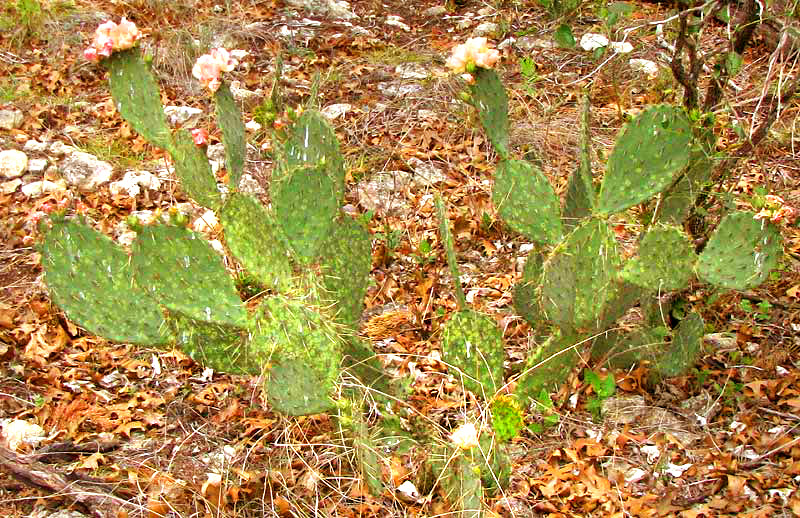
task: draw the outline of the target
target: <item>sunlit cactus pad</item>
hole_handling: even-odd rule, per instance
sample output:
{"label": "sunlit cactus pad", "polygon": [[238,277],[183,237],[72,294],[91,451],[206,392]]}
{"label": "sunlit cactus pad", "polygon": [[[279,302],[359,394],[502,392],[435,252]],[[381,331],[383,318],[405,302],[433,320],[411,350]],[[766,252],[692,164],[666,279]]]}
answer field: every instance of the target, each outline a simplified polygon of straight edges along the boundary
{"label": "sunlit cactus pad", "polygon": [[229,180],[229,185],[233,190],[237,188],[243,174],[246,155],[246,129],[242,119],[242,115],[227,83],[223,82],[215,93],[216,111],[218,124],[222,133],[222,141],[224,145],[226,157],[226,164]]}
{"label": "sunlit cactus pad", "polygon": [[730,289],[743,290],[757,286],[766,280],[769,274],[777,265],[783,250],[780,233],[777,227],[768,221],[754,219],[755,213],[743,211],[725,216],[701,253],[697,266],[698,275],[704,280],[716,286]]}
{"label": "sunlit cactus pad", "polygon": [[562,236],[562,227],[559,200],[546,176],[537,168],[527,162],[515,160],[503,160],[498,164],[492,196],[493,202],[504,222],[514,230],[539,243],[546,244],[555,244]]}
{"label": "sunlit cactus pad", "polygon": [[444,361],[461,371],[456,376],[463,384],[465,388],[480,396],[491,396],[502,386],[504,351],[502,333],[494,320],[490,317],[472,310],[462,310],[455,313],[446,324],[444,328],[442,345]]}
{"label": "sunlit cactus pad", "polygon": [[53,302],[65,311],[70,319],[90,332],[118,342],[129,342],[148,345],[164,344],[169,342],[170,338],[164,327],[163,315],[157,303],[134,285],[132,272],[127,253],[107,237],[81,222],[54,219],[40,248],[45,277]]}
{"label": "sunlit cactus pad", "polygon": [[617,140],[609,159],[599,195],[597,211],[602,214],[616,213],[649,199],[669,186],[676,175],[688,164],[692,138],[692,130],[688,119],[681,108],[669,105],[658,105],[649,108],[640,114],[626,126]]}
{"label": "sunlit cactus pad", "polygon": [[204,151],[194,143],[190,134],[186,130],[182,129],[176,132],[169,150],[174,162],[175,173],[180,181],[181,187],[185,193],[199,204],[206,207],[217,209],[220,203],[220,194],[208,160]]}
{"label": "sunlit cactus pad", "polygon": [[155,300],[173,312],[179,312],[195,320],[237,327],[247,327],[248,316],[235,289],[232,278],[226,271],[220,257],[202,236],[184,227],[171,225],[149,225],[141,228],[132,246],[132,265],[136,282]]}
{"label": "sunlit cactus pad", "polygon": [[578,356],[573,347],[580,341],[577,335],[563,334],[558,330],[554,330],[553,334],[541,345],[529,353],[523,372],[517,380],[516,395],[523,401],[527,401],[538,396],[542,389],[550,390],[554,387],[564,382],[572,369],[577,364]]}
{"label": "sunlit cactus pad", "polygon": [[333,183],[335,195],[337,201],[343,197],[345,173],[344,160],[339,148],[339,143],[333,130],[327,121],[318,111],[305,111],[290,128],[288,137],[284,147],[286,166],[289,170],[304,166],[317,166],[328,175]]}
{"label": "sunlit cactus pad", "polygon": [[509,137],[508,100],[506,92],[499,77],[494,70],[483,68],[477,68],[473,74],[475,81],[470,87],[473,105],[478,111],[479,119],[485,131],[496,151],[502,158],[507,159],[509,155],[508,141]]}

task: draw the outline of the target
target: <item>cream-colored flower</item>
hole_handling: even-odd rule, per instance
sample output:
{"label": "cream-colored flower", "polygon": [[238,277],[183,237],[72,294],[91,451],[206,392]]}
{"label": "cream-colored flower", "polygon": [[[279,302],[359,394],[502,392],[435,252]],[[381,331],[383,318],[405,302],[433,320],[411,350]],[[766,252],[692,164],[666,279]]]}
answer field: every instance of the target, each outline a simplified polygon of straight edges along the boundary
{"label": "cream-colored flower", "polygon": [[492,68],[499,59],[500,55],[498,50],[490,48],[485,37],[469,38],[465,43],[456,46],[452,51],[451,55],[446,62],[446,66],[456,73],[461,74],[467,71],[470,65],[483,68]]}
{"label": "cream-colored flower", "polygon": [[96,30],[90,47],[84,50],[84,57],[89,60],[95,62],[105,57],[109,57],[113,51],[124,50],[131,48],[142,35],[134,23],[123,17],[119,24],[109,20],[100,25]]}
{"label": "cream-colored flower", "polygon": [[141,34],[135,24],[123,17],[118,25],[112,28],[110,34],[113,46],[113,50],[123,50],[131,48],[139,38]]}
{"label": "cream-colored flower", "polygon": [[475,426],[472,422],[466,422],[455,430],[450,437],[452,442],[458,447],[465,450],[468,450],[474,447],[478,446],[478,432]]}
{"label": "cream-colored flower", "polygon": [[211,50],[209,54],[205,54],[199,57],[193,67],[192,72],[193,76],[199,80],[203,86],[207,88],[212,92],[216,92],[221,83],[220,78],[222,72],[228,72],[234,69],[236,62],[230,56],[227,50],[223,48],[216,48]]}

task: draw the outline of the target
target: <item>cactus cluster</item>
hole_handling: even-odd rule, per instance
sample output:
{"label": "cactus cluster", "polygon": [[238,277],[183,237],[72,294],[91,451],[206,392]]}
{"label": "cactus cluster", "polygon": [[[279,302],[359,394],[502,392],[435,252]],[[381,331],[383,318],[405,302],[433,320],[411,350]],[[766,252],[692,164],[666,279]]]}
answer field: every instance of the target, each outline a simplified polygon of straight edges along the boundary
{"label": "cactus cluster", "polygon": [[216,115],[226,152],[227,194],[223,196],[203,149],[195,144],[187,130],[172,131],[166,123],[160,94],[149,65],[136,48],[114,53],[102,63],[108,68],[111,93],[119,112],[144,139],[169,153],[184,192],[196,202],[217,211],[227,247],[246,271],[270,291],[256,308],[245,308],[220,257],[202,236],[188,229],[177,214],[169,223],[132,224],[137,236],[129,252],[95,230],[85,221],[56,216],[43,226],[42,260],[51,297],[73,320],[91,332],[112,340],[142,344],[177,345],[206,366],[233,373],[264,374],[266,397],[276,410],[292,415],[319,413],[333,408],[332,394],[342,368],[354,363],[352,371],[377,381],[379,366],[356,337],[370,270],[371,238],[365,227],[340,212],[344,193],[344,162],[333,130],[318,112],[307,109],[285,132],[276,144],[276,170],[270,191],[271,209],[237,188],[244,170],[246,143],[242,114],[225,82],[215,92]]}
{"label": "cactus cluster", "polygon": [[[579,166],[570,176],[563,206],[543,173],[533,164],[510,157],[508,132],[508,100],[496,71],[477,67],[467,98],[478,111],[478,117],[499,158],[492,196],[499,215],[510,227],[535,243],[514,293],[515,310],[530,323],[541,344],[532,351],[516,386],[520,396],[533,397],[545,386],[560,382],[577,361],[576,345],[593,344],[598,349],[630,352],[629,359],[651,358],[656,372],[667,377],[681,373],[691,366],[701,345],[704,325],[699,315],[691,313],[672,331],[653,318],[629,332],[612,331],[616,321],[635,305],[661,309],[659,296],[668,291],[684,289],[694,276],[718,288],[747,289],[764,281],[782,253],[779,231],[772,223],[756,220],[751,212],[741,211],[726,215],[699,255],[682,225],[698,193],[712,173],[714,140],[710,130],[695,127],[681,108],[668,105],[650,106],[627,124],[619,134],[600,182],[592,174],[588,98],[582,110]],[[619,252],[611,218],[625,210],[654,199],[655,211],[639,241],[638,253],[626,261]],[[484,350],[486,358],[502,353]],[[474,328],[471,322],[461,333]]]}

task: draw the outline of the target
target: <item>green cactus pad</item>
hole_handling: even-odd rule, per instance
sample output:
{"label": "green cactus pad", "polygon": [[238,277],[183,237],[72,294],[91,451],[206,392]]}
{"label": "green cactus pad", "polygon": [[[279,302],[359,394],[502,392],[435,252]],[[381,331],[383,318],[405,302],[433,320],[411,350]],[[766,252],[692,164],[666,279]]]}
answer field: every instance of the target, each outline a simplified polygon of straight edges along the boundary
{"label": "green cactus pad", "polygon": [[195,320],[177,312],[170,312],[167,319],[170,328],[175,338],[175,343],[180,349],[194,360],[204,366],[219,372],[234,374],[260,374],[262,370],[262,364],[268,359],[269,355],[252,354],[242,329]]}
{"label": "green cactus pad", "polygon": [[640,299],[649,288],[643,288],[619,278],[613,280],[608,291],[606,301],[600,314],[596,325],[591,330],[597,332],[606,330],[611,326],[620,318],[626,314]]}
{"label": "green cactus pad", "polygon": [[139,48],[135,47],[127,50],[115,52],[107,59],[103,61],[109,69],[109,86],[117,109],[123,118],[143,137],[152,144],[163,149],[170,148],[170,130],[167,124],[158,87],[148,64],[142,59]]}
{"label": "green cactus pad", "polygon": [[517,313],[525,319],[531,326],[534,331],[540,330],[546,318],[541,308],[538,289],[541,282],[544,258],[541,252],[536,250],[532,250],[527,257],[521,278],[515,285],[513,293],[513,305]]}
{"label": "green cactus pad", "polygon": [[286,292],[292,285],[292,268],[287,247],[284,243],[280,228],[273,214],[251,196],[241,193],[235,192],[228,197],[219,214],[221,223],[225,233],[225,240],[230,250],[246,270],[265,285],[277,291]]}
{"label": "green cactus pad", "polygon": [[222,133],[222,141],[225,147],[226,159],[226,164],[229,180],[229,186],[233,189],[237,189],[243,173],[246,154],[246,130],[242,118],[241,112],[233,96],[227,83],[223,82],[215,93],[216,111],[217,121]]}
{"label": "green cactus pad", "polygon": [[549,320],[563,329],[572,330],[587,330],[596,329],[600,320],[604,306],[613,293],[612,281],[617,275],[621,262],[613,232],[605,221],[598,219],[590,219],[573,230],[560,245],[555,248],[544,264],[541,289],[541,301],[542,307]]}
{"label": "green cactus pad", "polygon": [[691,152],[688,165],[675,184],[669,190],[665,191],[659,206],[658,221],[669,224],[678,225],[682,224],[689,215],[699,194],[711,178],[716,162],[712,154],[716,143],[715,137],[711,131],[705,133],[705,142],[696,145]]}
{"label": "green cactus pad", "polygon": [[365,482],[370,494],[377,497],[382,493],[383,489],[381,462],[377,447],[364,418],[364,414],[361,408],[354,408],[352,414],[352,422],[351,426],[353,437],[353,447],[356,453],[356,458],[362,477]]}
{"label": "green cactus pad", "polygon": [[467,308],[466,299],[460,279],[460,273],[458,267],[453,238],[449,226],[449,221],[447,217],[447,211],[444,203],[440,196],[436,195],[434,199],[437,211],[437,215],[439,223],[439,232],[446,255],[447,261],[453,280],[454,287],[458,308],[462,310]]}
{"label": "green cactus pad", "polygon": [[466,388],[479,396],[490,397],[502,386],[503,376],[504,345],[501,331],[494,320],[488,316],[472,310],[462,310],[455,313],[444,326],[442,343],[443,359],[447,364],[458,369],[462,375],[455,374]]}
{"label": "green cactus pad", "polygon": [[356,331],[364,308],[364,299],[367,291],[371,264],[371,236],[365,227],[351,218],[342,215],[334,224],[329,237],[322,246],[321,261],[324,287],[334,302],[334,309],[336,320]]}
{"label": "green cactus pad", "polygon": [[175,134],[169,149],[170,154],[173,160],[176,174],[185,193],[199,204],[216,210],[220,204],[220,193],[205,152],[193,142],[191,135],[186,130],[182,129]]}
{"label": "green cactus pad", "polygon": [[543,388],[548,391],[565,382],[568,376],[578,360],[578,355],[573,347],[581,341],[579,335],[563,334],[557,329],[553,334],[541,345],[534,349],[525,362],[525,368],[517,380],[517,386],[515,394],[521,401],[527,402],[537,398]]}
{"label": "green cactus pad", "polygon": [[286,161],[286,168],[290,170],[304,166],[311,166],[320,167],[328,176],[332,180],[337,204],[342,200],[344,191],[345,170],[343,157],[340,151],[338,139],[327,120],[318,111],[310,110],[304,112],[290,128],[288,137],[284,147],[284,157]]}
{"label": "green cactus pad", "polygon": [[699,277],[716,286],[729,289],[744,290],[757,286],[766,280],[769,274],[777,265],[783,251],[779,229],[770,222],[754,219],[755,213],[742,211],[725,216],[702,252],[696,267]]}
{"label": "green cactus pad", "polygon": [[170,342],[170,337],[164,326],[164,319],[158,304],[133,284],[131,270],[127,253],[107,237],[83,223],[62,220],[53,222],[52,228],[47,231],[40,249],[46,282],[53,302],[67,313],[70,319],[90,332],[116,342],[127,342],[145,345],[161,345]]}
{"label": "green cactus pad", "polygon": [[631,330],[613,330],[603,334],[594,341],[591,356],[594,361],[603,360],[603,365],[615,368],[628,369],[644,360],[653,360],[663,354],[668,344],[667,339],[669,332],[665,327],[648,327],[646,328],[635,328]]}
{"label": "green cactus pad", "polygon": [[232,278],[227,273],[219,256],[202,236],[184,227],[169,225],[149,225],[141,228],[132,246],[133,251],[132,264],[136,283],[154,299],[171,311],[181,313],[190,319],[226,326],[246,328],[248,317],[235,289]]}
{"label": "green cactus pad", "polygon": [[341,339],[337,328],[319,312],[306,306],[303,302],[280,296],[272,296],[264,299],[260,308],[260,315],[255,324],[253,342],[259,351],[273,351],[265,386],[268,401],[279,412],[294,416],[320,413],[330,410],[334,404],[330,396],[338,377],[341,360]]}
{"label": "green cactus pad", "polygon": [[373,399],[380,400],[390,393],[389,379],[378,358],[369,343],[356,336],[344,336],[342,348],[343,357],[342,364],[345,370],[357,379],[365,387],[370,388]]}
{"label": "green cactus pad", "polygon": [[499,489],[507,489],[510,483],[510,479],[512,466],[510,457],[504,444],[498,442],[496,432],[494,438],[489,434],[484,433],[479,436],[479,444],[480,452],[474,452],[474,467],[480,470],[481,481],[485,492],[490,496],[496,496]]}
{"label": "green cactus pad", "polygon": [[607,171],[600,190],[597,208],[599,214],[610,214],[620,212],[634,205],[645,201],[671,185],[676,175],[688,165],[692,135],[690,123],[681,108],[669,105],[659,105],[648,108],[627,125],[618,139],[607,164]]}
{"label": "green cactus pad", "polygon": [[492,427],[494,431],[497,442],[508,442],[518,435],[524,426],[524,415],[522,407],[514,398],[510,396],[503,395],[496,398],[490,403],[492,423]]}
{"label": "green cactus pad", "polygon": [[335,183],[327,173],[325,166],[311,165],[291,168],[271,182],[271,197],[277,219],[290,245],[301,261],[310,262],[316,259],[330,233],[338,212],[339,205]]}
{"label": "green cactus pad", "polygon": [[623,279],[642,287],[662,292],[680,289],[686,287],[693,273],[693,268],[697,258],[693,248],[693,244],[679,227],[657,224],[647,232],[640,243],[638,257],[627,262],[621,273]]}
{"label": "green cactus pad", "polygon": [[[483,486],[481,478],[482,466],[486,464],[479,452],[471,451],[457,451],[450,454],[450,459],[445,459],[447,463],[445,468],[441,470],[440,482],[446,498],[455,508],[459,510],[458,516],[465,518],[481,518],[482,514]],[[450,449],[445,449],[446,453]]]}
{"label": "green cactus pad", "polygon": [[537,168],[528,162],[513,160],[503,160],[498,165],[493,189],[492,198],[500,216],[510,228],[541,244],[554,244],[560,240],[562,233],[559,200],[545,175]]}
{"label": "green cactus pad", "polygon": [[569,230],[573,229],[582,220],[590,215],[593,209],[596,195],[592,178],[590,120],[590,104],[588,95],[584,98],[581,120],[579,159],[579,167],[573,171],[569,178],[566,196],[562,213],[562,219],[564,227]]}
{"label": "green cactus pad", "polygon": [[664,377],[670,377],[682,375],[694,365],[701,350],[705,325],[701,315],[692,312],[688,317],[684,318],[673,332],[672,340],[667,351],[656,360],[654,365],[659,374]]}
{"label": "green cactus pad", "polygon": [[508,97],[501,80],[494,70],[482,68],[476,68],[473,74],[475,82],[469,86],[473,105],[478,111],[479,118],[484,130],[499,156],[504,159],[509,159],[509,143]]}

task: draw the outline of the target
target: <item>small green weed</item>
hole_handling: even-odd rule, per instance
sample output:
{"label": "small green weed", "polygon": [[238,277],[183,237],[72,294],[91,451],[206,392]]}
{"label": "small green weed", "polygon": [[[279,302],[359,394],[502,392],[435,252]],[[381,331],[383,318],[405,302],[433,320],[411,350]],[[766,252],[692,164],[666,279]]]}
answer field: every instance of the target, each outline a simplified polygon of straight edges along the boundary
{"label": "small green weed", "polygon": [[423,266],[431,263],[436,258],[433,252],[431,243],[427,239],[423,239],[419,244],[416,252],[413,256],[418,264]]}
{"label": "small green weed", "polygon": [[544,430],[555,426],[560,421],[560,417],[554,409],[554,404],[548,392],[543,388],[534,402],[537,410],[542,414],[542,423],[531,423],[527,428],[533,433],[539,434],[544,432]]}
{"label": "small green weed", "polygon": [[760,301],[754,306],[750,300],[746,299],[742,299],[740,302],[740,308],[749,315],[751,315],[757,321],[768,321],[770,318],[770,313],[773,307],[769,301],[764,300]]}
{"label": "small green weed", "polygon": [[587,402],[587,407],[593,415],[595,419],[599,419],[602,406],[604,400],[610,397],[615,393],[616,387],[614,376],[610,374],[603,378],[593,371],[588,370],[584,372],[584,379],[590,383],[596,396],[591,397]]}

